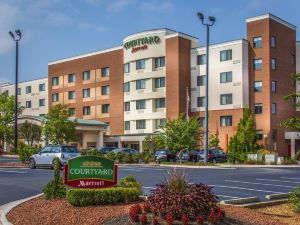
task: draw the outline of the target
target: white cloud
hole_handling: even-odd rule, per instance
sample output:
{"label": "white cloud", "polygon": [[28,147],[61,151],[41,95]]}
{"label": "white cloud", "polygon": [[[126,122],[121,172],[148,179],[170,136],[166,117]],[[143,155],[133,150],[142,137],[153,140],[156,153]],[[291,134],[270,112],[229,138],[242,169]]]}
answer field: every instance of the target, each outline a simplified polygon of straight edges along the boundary
{"label": "white cloud", "polygon": [[172,11],[174,8],[174,4],[169,1],[163,0],[165,1],[163,1],[145,2],[141,3],[139,7],[142,10],[154,12],[160,13],[164,13]]}
{"label": "white cloud", "polygon": [[74,21],[73,20],[71,17],[64,13],[58,12],[52,12],[46,16],[43,20],[44,23],[54,26],[62,26],[70,24]]}
{"label": "white cloud", "polygon": [[109,12],[118,12],[123,10],[128,6],[136,2],[134,1],[136,0],[118,0],[114,2],[109,4],[106,9]]}

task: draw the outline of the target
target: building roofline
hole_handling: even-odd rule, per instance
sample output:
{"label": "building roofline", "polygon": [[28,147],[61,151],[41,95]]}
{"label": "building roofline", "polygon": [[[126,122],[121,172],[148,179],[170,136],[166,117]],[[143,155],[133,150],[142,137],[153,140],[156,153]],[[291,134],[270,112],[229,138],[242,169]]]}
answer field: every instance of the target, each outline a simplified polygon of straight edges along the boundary
{"label": "building roofline", "polygon": [[260,20],[268,18],[272,19],[290,28],[294,30],[296,30],[297,27],[294,25],[274,15],[270,13],[268,13],[266,14],[257,16],[248,18],[246,19],[246,23],[247,23]]}
{"label": "building roofline", "polygon": [[[32,79],[20,82],[17,83],[20,84],[30,82],[40,80],[44,80],[42,79],[48,80],[48,77],[39,77],[41,78]],[[0,83],[0,87],[8,86],[12,85],[15,85],[15,83],[9,82],[3,82],[5,83]]]}
{"label": "building roofline", "polygon": [[300,41],[296,41],[296,45],[300,45]]}
{"label": "building roofline", "polygon": [[[215,48],[223,46],[231,45],[236,44],[241,42],[244,43],[248,44],[248,40],[247,40],[243,38],[239,38],[241,39],[237,39],[229,41],[222,42],[210,44],[210,48]],[[201,50],[205,48],[205,46],[201,45],[203,46],[195,47],[197,48],[192,48],[191,51]]]}

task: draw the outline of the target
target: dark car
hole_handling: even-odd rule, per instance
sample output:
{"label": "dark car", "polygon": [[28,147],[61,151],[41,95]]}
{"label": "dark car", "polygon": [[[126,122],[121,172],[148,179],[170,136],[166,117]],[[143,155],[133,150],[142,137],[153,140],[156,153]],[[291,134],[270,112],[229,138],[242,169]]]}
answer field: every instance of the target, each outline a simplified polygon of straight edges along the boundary
{"label": "dark car", "polygon": [[[221,162],[226,162],[227,160],[227,155],[222,151],[224,150],[218,149],[209,149],[208,152],[208,162],[216,163]],[[204,161],[204,150],[201,150],[201,155],[200,160]]]}
{"label": "dark car", "polygon": [[179,162],[180,160],[180,156],[182,161],[198,162],[200,160],[201,156],[201,151],[197,149],[192,149],[194,150],[186,150],[181,153],[181,157],[179,153],[177,153],[176,158]]}
{"label": "dark car", "polygon": [[155,161],[159,162],[166,161],[170,162],[171,161],[175,162],[176,160],[176,155],[172,153],[172,152],[168,150],[160,149],[161,150],[156,150],[154,156]]}
{"label": "dark car", "polygon": [[105,146],[103,147],[102,147],[98,150],[104,154],[106,154],[117,148],[118,147]]}
{"label": "dark car", "polygon": [[131,155],[139,153],[137,150],[129,148],[117,148],[111,151],[111,152],[116,154],[121,153],[123,153]]}

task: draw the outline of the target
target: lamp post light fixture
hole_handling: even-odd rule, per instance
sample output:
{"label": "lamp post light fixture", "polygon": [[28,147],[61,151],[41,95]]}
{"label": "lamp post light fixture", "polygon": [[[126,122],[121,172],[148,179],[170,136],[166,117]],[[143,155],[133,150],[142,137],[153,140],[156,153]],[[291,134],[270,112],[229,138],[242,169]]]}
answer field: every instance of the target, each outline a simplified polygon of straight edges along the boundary
{"label": "lamp post light fixture", "polygon": [[14,150],[17,150],[18,144],[17,145],[18,133],[17,127],[18,113],[18,60],[19,56],[18,49],[19,41],[21,40],[22,36],[21,30],[17,29],[14,34],[12,31],[9,31],[9,33],[13,40],[16,44],[16,58],[15,73],[16,71],[15,78],[15,96],[14,115]]}
{"label": "lamp post light fixture", "polygon": [[205,89],[205,140],[204,159],[204,163],[207,164],[208,160],[208,116],[208,106],[209,100],[208,96],[209,82],[209,30],[210,26],[213,26],[215,22],[215,17],[211,16],[208,17],[209,22],[207,23],[204,22],[204,16],[202,13],[198,12],[197,15],[199,19],[206,28],[206,70]]}

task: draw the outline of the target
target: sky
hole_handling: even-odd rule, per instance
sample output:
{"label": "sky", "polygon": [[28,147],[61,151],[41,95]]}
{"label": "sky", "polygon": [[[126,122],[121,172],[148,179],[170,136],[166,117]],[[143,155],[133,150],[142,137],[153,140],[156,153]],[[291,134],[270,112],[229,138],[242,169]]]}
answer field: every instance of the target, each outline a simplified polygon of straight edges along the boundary
{"label": "sky", "polygon": [[[300,28],[300,0],[295,0],[0,0],[0,82],[14,82],[15,70],[15,45],[8,33],[11,30],[21,29],[23,36],[19,44],[20,48],[19,80],[24,81],[48,76],[48,62],[76,55],[122,45],[122,39],[128,35],[145,30],[157,28],[168,28],[198,37],[200,45],[205,44],[205,29],[201,24],[196,15],[198,11],[207,16],[216,16],[216,23],[211,29],[211,43],[216,43],[238,39],[246,37],[246,18],[264,14],[271,13],[295,25]],[[296,40],[300,40],[299,31]]]}

